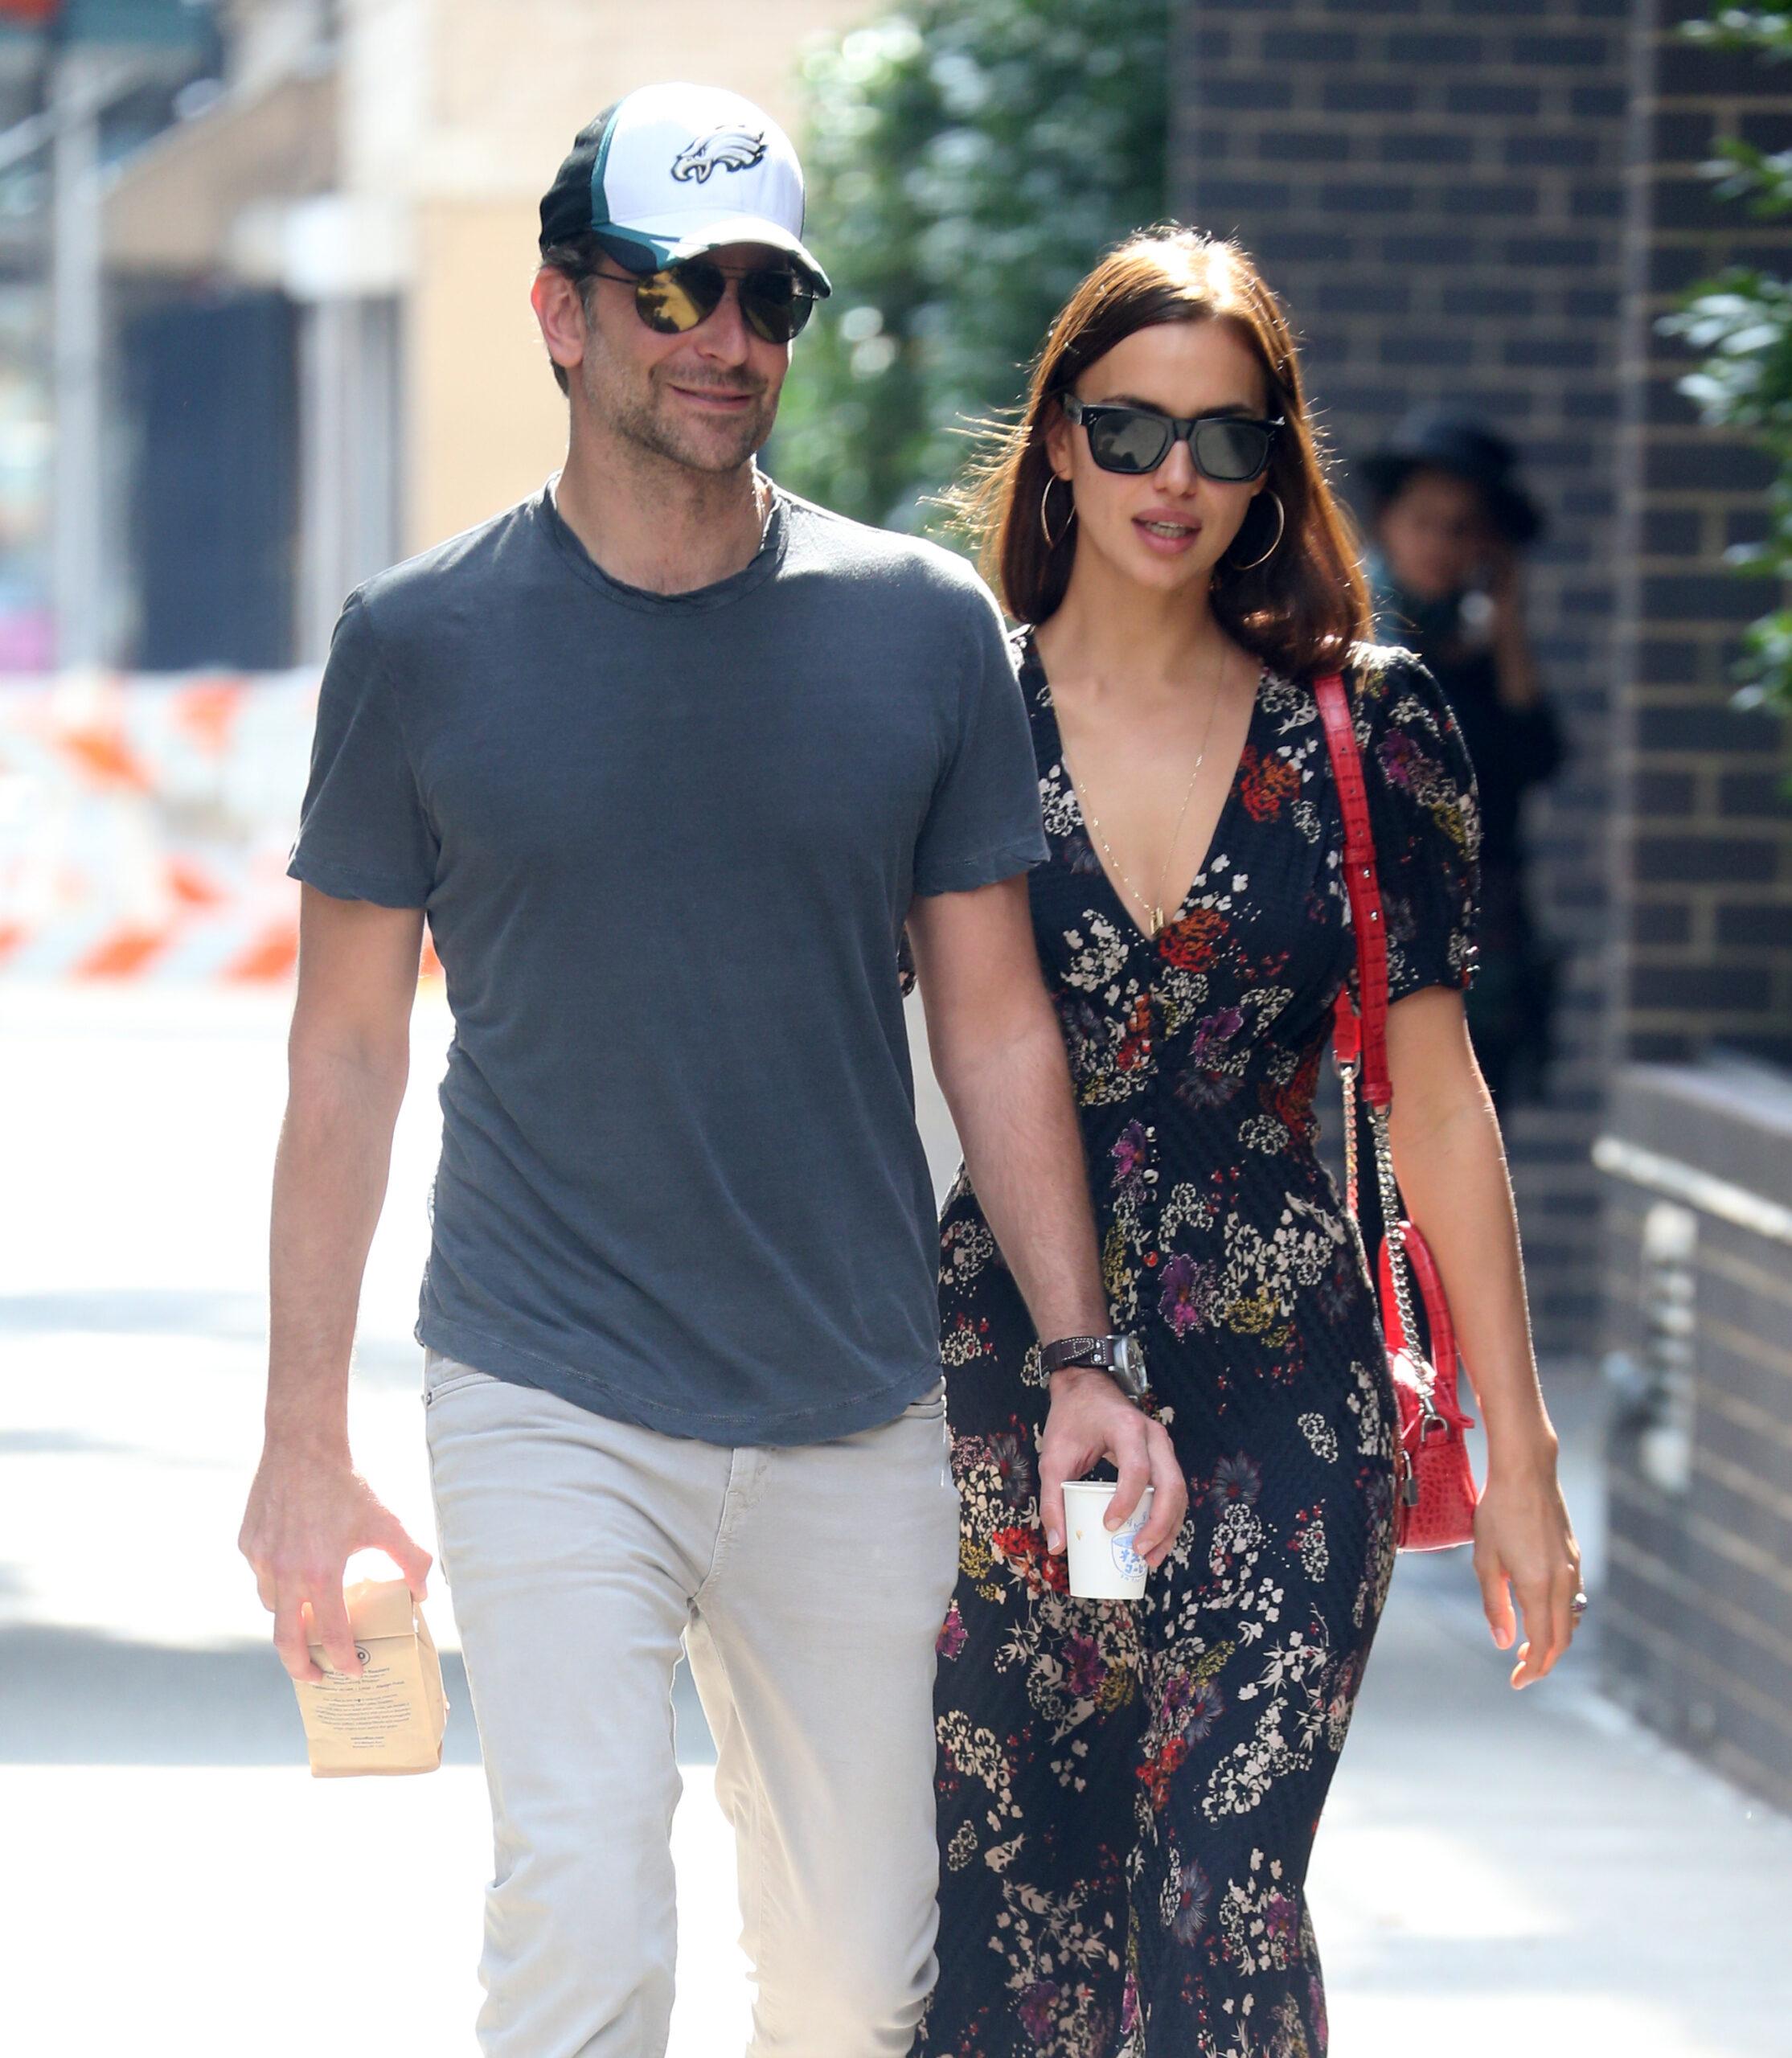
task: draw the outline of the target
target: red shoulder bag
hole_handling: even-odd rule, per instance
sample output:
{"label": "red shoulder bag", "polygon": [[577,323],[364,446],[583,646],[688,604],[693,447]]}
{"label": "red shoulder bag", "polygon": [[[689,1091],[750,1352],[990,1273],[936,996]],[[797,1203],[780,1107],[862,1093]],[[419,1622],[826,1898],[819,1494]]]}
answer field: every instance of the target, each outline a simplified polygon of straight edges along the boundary
{"label": "red shoulder bag", "polygon": [[[1447,1302],[1434,1261],[1418,1228],[1403,1218],[1388,1134],[1392,1093],[1385,1047],[1388,996],[1386,934],[1363,766],[1344,681],[1335,673],[1316,680],[1315,691],[1344,820],[1346,879],[1357,953],[1359,1011],[1346,987],[1335,1006],[1334,1053],[1343,1089],[1347,1200],[1359,1244],[1357,1125],[1358,1089],[1367,1108],[1384,1228],[1377,1271],[1389,1364],[1398,1410],[1395,1519],[1397,1548],[1410,1551],[1441,1550],[1471,1541],[1478,1494],[1464,1433],[1474,1425],[1458,1402],[1459,1357]],[[1414,1310],[1422,1306],[1430,1350],[1429,1359]]]}

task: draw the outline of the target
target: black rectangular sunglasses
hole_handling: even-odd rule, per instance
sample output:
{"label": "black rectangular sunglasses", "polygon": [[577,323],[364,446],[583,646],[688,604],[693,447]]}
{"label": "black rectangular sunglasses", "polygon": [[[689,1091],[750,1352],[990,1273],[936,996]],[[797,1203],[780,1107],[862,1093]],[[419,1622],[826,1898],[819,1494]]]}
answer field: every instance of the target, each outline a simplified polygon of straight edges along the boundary
{"label": "black rectangular sunglasses", "polygon": [[642,276],[595,270],[590,277],[634,286],[637,314],[646,326],[660,334],[687,334],[711,316],[724,299],[730,277],[737,280],[740,311],[748,326],[763,340],[776,344],[789,343],[804,328],[814,308],[816,295],[806,279],[788,266],[769,265],[744,273],[728,273],[710,260],[692,257]]}
{"label": "black rectangular sunglasses", "polygon": [[1154,409],[1122,404],[1087,404],[1068,391],[1061,397],[1065,416],[1086,429],[1092,459],[1098,467],[1112,473],[1134,475],[1151,473],[1164,462],[1176,441],[1187,440],[1195,468],[1216,482],[1245,483],[1258,477],[1268,463],[1277,432],[1286,425],[1284,418],[1263,419],[1221,415],[1178,420]]}

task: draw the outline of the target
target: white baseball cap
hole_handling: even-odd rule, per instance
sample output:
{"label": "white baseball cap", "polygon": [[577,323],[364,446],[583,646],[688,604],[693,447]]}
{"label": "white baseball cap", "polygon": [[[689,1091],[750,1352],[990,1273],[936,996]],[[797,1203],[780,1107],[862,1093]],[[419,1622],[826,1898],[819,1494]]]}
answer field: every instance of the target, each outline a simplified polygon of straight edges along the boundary
{"label": "white baseball cap", "polygon": [[786,252],[824,297],[831,290],[826,274],[801,240],[805,213],[805,183],[795,150],[782,129],[753,103],[724,88],[668,83],[643,88],[627,95],[583,128],[540,204],[542,249],[593,233],[618,263],[643,273],[730,244],[761,244]]}

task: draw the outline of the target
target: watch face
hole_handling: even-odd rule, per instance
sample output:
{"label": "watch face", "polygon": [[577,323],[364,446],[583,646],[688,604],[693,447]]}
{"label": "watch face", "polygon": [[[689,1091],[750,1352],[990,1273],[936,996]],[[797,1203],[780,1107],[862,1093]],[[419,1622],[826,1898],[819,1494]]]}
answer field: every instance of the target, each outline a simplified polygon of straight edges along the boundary
{"label": "watch face", "polygon": [[1142,1350],[1137,1339],[1130,1334],[1117,1337],[1113,1347],[1113,1369],[1127,1380],[1142,1381],[1146,1375]]}

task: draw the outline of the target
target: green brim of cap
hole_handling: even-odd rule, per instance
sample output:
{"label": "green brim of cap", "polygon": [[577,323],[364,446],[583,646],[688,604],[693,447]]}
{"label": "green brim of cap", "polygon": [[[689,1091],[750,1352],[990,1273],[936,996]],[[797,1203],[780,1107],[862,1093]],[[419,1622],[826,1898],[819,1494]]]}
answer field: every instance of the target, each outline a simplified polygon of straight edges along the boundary
{"label": "green brim of cap", "polygon": [[786,253],[814,285],[818,297],[829,297],[832,283],[798,237],[781,225],[764,218],[731,213],[711,216],[668,215],[627,224],[605,223],[594,227],[593,233],[613,257],[630,269],[646,273],[734,244],[763,244]]}

